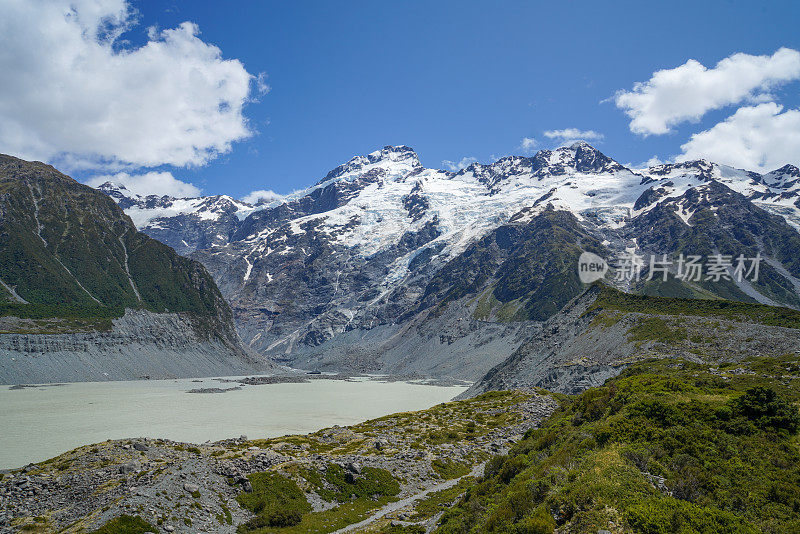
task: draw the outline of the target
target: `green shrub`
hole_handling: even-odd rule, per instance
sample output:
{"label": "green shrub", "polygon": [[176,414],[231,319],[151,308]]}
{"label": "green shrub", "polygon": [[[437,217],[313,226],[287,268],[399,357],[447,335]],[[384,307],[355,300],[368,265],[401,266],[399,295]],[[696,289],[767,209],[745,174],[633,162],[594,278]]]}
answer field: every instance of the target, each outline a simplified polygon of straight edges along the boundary
{"label": "green shrub", "polygon": [[645,534],[663,534],[686,533],[710,534],[729,533],[754,534],[759,531],[732,513],[712,507],[704,507],[688,502],[668,497],[657,499],[649,499],[629,507],[626,512],[626,519],[636,531]]}
{"label": "green shrub", "polygon": [[312,508],[305,496],[295,482],[279,474],[270,472],[250,474],[248,478],[254,490],[250,493],[242,493],[237,496],[237,500],[242,507],[253,513],[257,516],[238,528],[239,532],[247,532],[267,527],[283,527],[296,525],[301,521],[304,514],[310,512]]}
{"label": "green shrub", "polygon": [[553,518],[544,507],[539,507],[534,514],[525,518],[517,524],[515,531],[518,534],[552,534],[557,526]]}
{"label": "green shrub", "polygon": [[787,400],[778,396],[773,389],[762,386],[757,386],[747,390],[744,394],[732,400],[729,404],[734,414],[744,417],[754,422],[759,428],[766,429],[784,430],[792,434],[796,434],[800,428],[800,414],[797,408]]}
{"label": "green shrub", "polygon": [[440,459],[437,458],[431,462],[433,470],[442,478],[447,480],[461,477],[467,475],[471,470],[470,466],[467,464]]}
{"label": "green shrub", "polygon": [[760,372],[749,370],[747,361],[734,364],[748,372],[725,373],[726,366],[713,367],[677,360],[652,360],[637,362],[605,385],[562,400],[561,405],[538,429],[528,431],[506,456],[493,457],[486,465],[484,477],[467,491],[459,503],[444,512],[440,530],[445,533],[486,532],[538,532],[553,528],[553,520],[559,532],[594,532],[611,527],[611,521],[640,533],[772,532],[777,533],[800,532],[800,453],[795,435],[800,428],[800,417],[794,401],[800,398],[800,378],[788,377],[786,369],[796,364],[800,357],[753,360]]}
{"label": "green shrub", "polygon": [[111,520],[102,527],[92,532],[92,534],[143,534],[149,532],[157,533],[158,529],[154,526],[148,523],[138,516],[123,515]]}

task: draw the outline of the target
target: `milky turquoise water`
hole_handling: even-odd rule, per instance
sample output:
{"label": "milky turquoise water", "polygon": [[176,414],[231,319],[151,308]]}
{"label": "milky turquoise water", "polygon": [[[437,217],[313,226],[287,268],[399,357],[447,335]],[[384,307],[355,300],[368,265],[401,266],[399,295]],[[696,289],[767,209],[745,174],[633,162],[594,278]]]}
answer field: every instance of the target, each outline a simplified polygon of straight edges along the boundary
{"label": "milky turquoise water", "polygon": [[199,443],[244,435],[253,438],[309,433],[333,425],[347,425],[396,412],[424,409],[448,400],[465,390],[465,386],[445,387],[402,382],[318,380],[302,383],[244,386],[242,390],[216,394],[189,394],[190,389],[208,387],[228,388],[236,385],[208,379],[195,382],[190,379],[78,383],[18,390],[0,385],[0,469],[19,467],[28,463],[42,461],[76,447],[106,440],[136,437],[156,437]]}

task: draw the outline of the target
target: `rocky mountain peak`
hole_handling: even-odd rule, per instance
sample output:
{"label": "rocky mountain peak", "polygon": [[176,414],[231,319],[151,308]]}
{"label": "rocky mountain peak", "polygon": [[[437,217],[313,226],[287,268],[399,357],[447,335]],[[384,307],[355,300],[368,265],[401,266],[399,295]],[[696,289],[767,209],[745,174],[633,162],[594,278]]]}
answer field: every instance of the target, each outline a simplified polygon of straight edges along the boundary
{"label": "rocky mountain peak", "polygon": [[406,145],[386,145],[382,149],[374,151],[367,156],[371,162],[376,162],[382,160],[391,160],[395,161],[403,159],[410,159],[417,165],[419,165],[419,160],[415,151]]}
{"label": "rocky mountain peak", "polygon": [[416,168],[421,168],[421,164],[415,150],[405,145],[394,146],[388,145],[381,149],[365,155],[355,156],[343,164],[338,166],[332,170],[320,181],[316,185],[322,185],[332,180],[352,178],[375,169],[385,170],[389,175],[405,174]]}
{"label": "rocky mountain peak", "polygon": [[714,164],[703,159],[672,163],[667,163],[650,167],[648,173],[652,175],[663,176],[681,172],[688,174],[692,173],[710,179],[714,168]]}
{"label": "rocky mountain peak", "polygon": [[97,187],[96,189],[111,197],[126,210],[134,204],[136,196],[123,185],[110,181],[106,181],[106,182]]}
{"label": "rocky mountain peak", "polygon": [[788,164],[784,166],[769,173],[771,175],[781,175],[785,177],[800,178],[800,169],[792,164]]}
{"label": "rocky mountain peak", "polygon": [[107,194],[110,194],[116,192],[125,192],[128,196],[132,193],[122,184],[118,184],[112,181],[107,181],[97,187],[97,189]]}
{"label": "rocky mountain peak", "polygon": [[558,148],[554,150],[543,150],[536,153],[531,159],[534,174],[538,176],[551,175],[564,175],[572,172],[587,173],[611,173],[626,170],[626,168],[587,143],[583,141],[579,141],[571,145]]}

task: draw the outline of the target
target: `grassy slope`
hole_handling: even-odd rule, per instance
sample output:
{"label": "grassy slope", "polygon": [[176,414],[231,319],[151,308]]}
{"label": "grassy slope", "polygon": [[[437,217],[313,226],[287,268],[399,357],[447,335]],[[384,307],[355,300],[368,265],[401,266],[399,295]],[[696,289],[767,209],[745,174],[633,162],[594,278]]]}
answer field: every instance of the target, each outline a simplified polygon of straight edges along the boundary
{"label": "grassy slope", "polygon": [[599,528],[617,532],[667,533],[674,532],[796,532],[800,530],[800,460],[797,432],[800,421],[795,403],[800,399],[800,365],[794,355],[779,359],[758,359],[718,369],[679,361],[648,361],[635,364],[619,377],[575,397],[562,397],[562,407],[539,429],[531,432],[506,456],[491,460],[486,475],[444,519],[441,532],[554,532],[597,532]]}
{"label": "grassy slope", "polygon": [[601,291],[592,307],[627,312],[661,315],[673,315],[677,316],[688,315],[709,317],[791,328],[800,328],[800,311],[788,308],[741,302],[722,300],[708,300],[684,298],[668,298],[653,296],[635,295],[618,291],[600,283]]}

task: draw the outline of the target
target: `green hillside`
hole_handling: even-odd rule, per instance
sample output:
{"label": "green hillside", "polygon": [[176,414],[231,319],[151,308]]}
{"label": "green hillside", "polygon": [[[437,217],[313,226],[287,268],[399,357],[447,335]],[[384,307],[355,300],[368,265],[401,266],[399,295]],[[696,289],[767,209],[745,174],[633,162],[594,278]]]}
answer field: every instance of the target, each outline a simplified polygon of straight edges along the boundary
{"label": "green hillside", "polygon": [[561,408],[538,429],[528,432],[507,456],[496,457],[487,465],[486,476],[466,493],[456,507],[446,513],[440,531],[445,533],[488,532],[549,533],[555,531],[596,533],[600,530],[649,533],[799,532],[800,526],[800,450],[798,446],[800,383],[800,363],[795,354],[778,359],[756,359],[717,368],[672,360],[646,361],[635,364],[617,378],[574,397],[561,396]]}
{"label": "green hillside", "polygon": [[121,316],[126,308],[141,309],[157,312],[190,312],[193,316],[230,323],[231,313],[211,277],[199,263],[177,255],[172,249],[137,231],[131,221],[109,197],[62,174],[50,166],[39,162],[29,162],[0,154],[0,299],[0,315],[39,319],[50,317],[89,318],[108,318]]}

